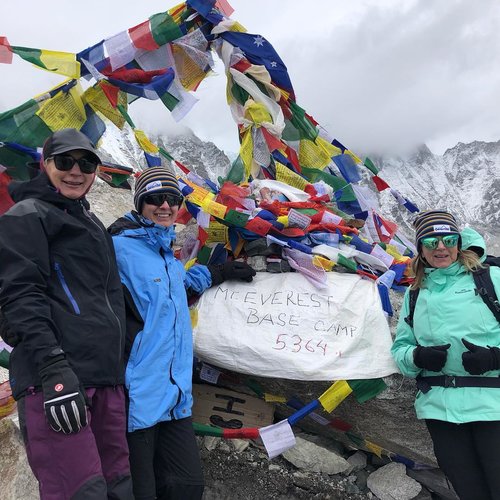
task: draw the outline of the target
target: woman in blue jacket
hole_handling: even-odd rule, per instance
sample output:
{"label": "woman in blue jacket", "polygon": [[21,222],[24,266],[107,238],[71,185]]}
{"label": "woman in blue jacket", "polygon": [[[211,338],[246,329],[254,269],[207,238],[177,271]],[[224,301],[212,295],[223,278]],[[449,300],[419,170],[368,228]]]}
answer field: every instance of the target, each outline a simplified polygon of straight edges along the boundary
{"label": "woman in blue jacket", "polygon": [[135,500],[164,499],[196,499],[202,496],[204,483],[199,454],[191,419],[192,395],[192,365],[193,353],[191,325],[186,292],[199,294],[209,287],[231,278],[251,279],[255,272],[250,266],[236,261],[213,267],[196,265],[185,271],[182,263],[175,258],[172,247],[175,237],[174,222],[183,199],[175,176],[165,167],[152,167],[143,171],[136,181],[134,204],[136,209],[114,223],[109,230],[112,235],[127,306],[126,387],[128,394],[128,439]]}

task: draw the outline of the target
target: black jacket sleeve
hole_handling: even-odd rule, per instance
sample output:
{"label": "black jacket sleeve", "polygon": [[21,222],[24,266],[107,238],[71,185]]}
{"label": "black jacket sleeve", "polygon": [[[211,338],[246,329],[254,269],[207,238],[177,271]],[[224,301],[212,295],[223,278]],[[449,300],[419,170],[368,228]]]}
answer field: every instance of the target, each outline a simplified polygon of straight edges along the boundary
{"label": "black jacket sleeve", "polygon": [[0,306],[11,331],[24,345],[38,369],[44,359],[58,344],[58,334],[56,326],[52,320],[50,307],[46,297],[47,283],[51,273],[48,238],[34,200],[27,200],[18,204],[0,218]]}

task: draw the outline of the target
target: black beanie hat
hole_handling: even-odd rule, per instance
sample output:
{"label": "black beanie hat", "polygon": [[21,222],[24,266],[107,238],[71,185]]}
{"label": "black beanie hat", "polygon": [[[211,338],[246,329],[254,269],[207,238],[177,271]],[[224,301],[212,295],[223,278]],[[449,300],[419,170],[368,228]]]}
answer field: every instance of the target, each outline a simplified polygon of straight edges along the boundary
{"label": "black beanie hat", "polygon": [[137,178],[135,184],[134,204],[137,212],[141,213],[144,197],[150,194],[170,193],[178,196],[182,198],[182,193],[180,190],[176,177],[168,168],[157,166],[145,169]]}
{"label": "black beanie hat", "polygon": [[440,235],[449,235],[453,234],[460,235],[456,219],[453,215],[445,211],[439,210],[429,210],[419,214],[414,221],[413,226],[415,227],[417,248],[422,238]]}

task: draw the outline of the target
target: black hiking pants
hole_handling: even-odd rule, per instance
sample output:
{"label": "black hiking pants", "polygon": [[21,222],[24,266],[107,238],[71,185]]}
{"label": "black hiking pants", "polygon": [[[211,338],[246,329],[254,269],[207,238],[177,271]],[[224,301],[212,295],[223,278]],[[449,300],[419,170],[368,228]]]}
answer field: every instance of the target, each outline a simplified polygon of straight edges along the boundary
{"label": "black hiking pants", "polygon": [[500,421],[480,421],[461,424],[456,424],[444,421],[427,419],[426,423],[434,445],[434,451],[440,467],[449,479],[461,500],[500,500]]}
{"label": "black hiking pants", "polygon": [[200,458],[191,418],[161,422],[152,427],[128,433],[127,438],[129,448],[131,473],[135,500],[201,500],[204,488],[204,481]]}

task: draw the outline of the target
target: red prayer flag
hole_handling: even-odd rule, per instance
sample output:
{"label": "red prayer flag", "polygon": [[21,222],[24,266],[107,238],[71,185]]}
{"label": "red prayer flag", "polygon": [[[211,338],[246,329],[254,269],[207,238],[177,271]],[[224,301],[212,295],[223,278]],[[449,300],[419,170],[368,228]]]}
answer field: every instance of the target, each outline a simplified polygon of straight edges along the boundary
{"label": "red prayer flag", "polygon": [[208,238],[208,234],[200,225],[198,228],[198,240],[200,241],[200,245],[202,248],[205,244]]}
{"label": "red prayer flag", "polygon": [[234,12],[234,8],[231,6],[227,0],[217,0],[215,4],[215,5],[226,17],[230,17],[233,12]]}
{"label": "red prayer flag", "polygon": [[121,68],[115,71],[105,70],[101,71],[106,76],[118,80],[125,82],[132,83],[150,83],[155,76],[162,75],[167,72],[167,68],[164,69],[147,71],[140,69],[131,69]]}
{"label": "red prayer flag", "polygon": [[292,164],[298,173],[301,173],[301,169],[296,151],[288,145],[286,149],[286,154],[289,160]]}
{"label": "red prayer flag", "polygon": [[1,172],[0,175],[0,215],[1,215],[11,208],[14,204],[14,203],[10,196],[8,192],[7,187],[11,180],[11,178],[5,172]]}
{"label": "red prayer flag", "polygon": [[154,50],[159,48],[159,46],[154,39],[152,35],[150,26],[150,22],[151,21],[147,20],[142,23],[128,30],[130,37],[135,47],[139,49],[150,50],[148,51]]}
{"label": "red prayer flag", "polygon": [[185,225],[192,217],[191,213],[184,207],[181,207],[178,212],[178,214],[176,218],[176,223],[182,224]]}
{"label": "red prayer flag", "polygon": [[275,150],[281,150],[285,149],[285,145],[277,138],[268,131],[265,127],[261,127],[261,129],[264,138],[270,151],[271,152]]}
{"label": "red prayer flag", "polygon": [[181,163],[179,161],[175,160],[174,159],[175,164],[186,174],[189,174],[190,172],[190,170]]}
{"label": "red prayer flag", "polygon": [[6,37],[0,37],[0,63],[11,64],[13,59],[13,53],[11,49],[11,47]]}
{"label": "red prayer flag", "polygon": [[376,175],[375,175],[371,177],[378,191],[380,192],[390,187],[385,181]]}
{"label": "red prayer flag", "polygon": [[272,224],[265,220],[259,217],[254,217],[253,219],[249,220],[245,226],[245,228],[252,232],[261,236],[266,236],[272,227]]}
{"label": "red prayer flag", "polygon": [[242,428],[240,429],[224,429],[223,432],[222,437],[226,439],[255,439],[259,438],[259,432],[258,428]]}
{"label": "red prayer flag", "polygon": [[118,97],[120,90],[119,88],[111,84],[101,80],[99,83],[99,85],[113,107],[114,108],[116,108],[118,103]]}
{"label": "red prayer flag", "polygon": [[251,63],[246,59],[241,59],[231,67],[242,73],[244,73],[250,66],[251,68]]}

